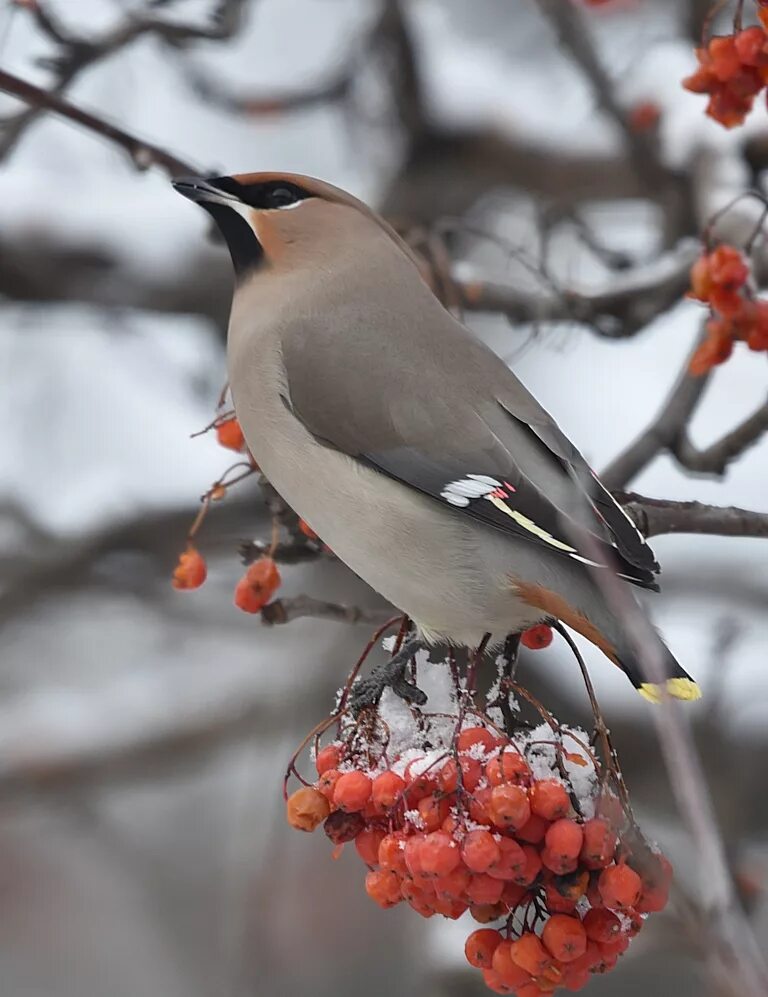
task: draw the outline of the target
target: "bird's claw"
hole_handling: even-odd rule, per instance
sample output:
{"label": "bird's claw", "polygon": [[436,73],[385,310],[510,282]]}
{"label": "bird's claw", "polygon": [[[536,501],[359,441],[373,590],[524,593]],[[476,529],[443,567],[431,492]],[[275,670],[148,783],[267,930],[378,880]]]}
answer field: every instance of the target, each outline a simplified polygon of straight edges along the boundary
{"label": "bird's claw", "polygon": [[355,716],[365,708],[377,705],[385,689],[390,688],[399,697],[411,705],[422,706],[427,702],[427,695],[412,682],[406,679],[405,674],[408,663],[415,653],[423,647],[420,641],[411,641],[388,660],[376,666],[368,678],[360,680],[355,684],[350,701],[350,709]]}

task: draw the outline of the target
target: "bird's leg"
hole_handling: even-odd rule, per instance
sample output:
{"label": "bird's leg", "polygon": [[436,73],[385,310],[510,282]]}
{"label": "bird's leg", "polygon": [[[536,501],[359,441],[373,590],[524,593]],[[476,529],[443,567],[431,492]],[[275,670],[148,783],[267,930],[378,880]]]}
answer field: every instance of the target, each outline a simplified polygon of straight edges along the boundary
{"label": "bird's leg", "polygon": [[406,679],[405,674],[408,663],[417,652],[426,648],[425,642],[418,637],[407,641],[398,652],[386,661],[374,667],[369,677],[358,681],[354,686],[350,700],[350,708],[355,715],[364,708],[378,703],[385,688],[391,688],[394,693],[408,703],[419,706],[427,702],[427,695],[414,684]]}
{"label": "bird's leg", "polygon": [[519,661],[520,633],[508,635],[504,643],[503,656],[503,664],[499,686],[499,695],[496,703],[501,711],[506,731],[510,736],[515,728],[515,718],[510,703],[511,685],[515,678]]}

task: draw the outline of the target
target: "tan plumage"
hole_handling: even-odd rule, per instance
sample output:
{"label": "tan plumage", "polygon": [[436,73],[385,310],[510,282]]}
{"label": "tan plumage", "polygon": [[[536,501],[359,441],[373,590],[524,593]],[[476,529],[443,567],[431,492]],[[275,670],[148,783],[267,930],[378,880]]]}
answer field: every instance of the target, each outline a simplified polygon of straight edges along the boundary
{"label": "tan plumage", "polygon": [[[384,220],[351,195],[320,181],[296,175],[248,174],[205,181],[179,181],[176,188],[203,205],[215,218],[227,239],[237,276],[229,330],[228,365],[236,412],[255,458],[279,492],[355,572],[411,617],[426,638],[476,646],[487,632],[495,641],[545,619],[560,618],[603,649],[650,699],[659,691],[645,684],[620,626],[609,611],[574,538],[586,532],[623,577],[645,587],[654,587],[655,560],[647,545],[600,484],[556,424],[499,359],[441,307],[425,281],[413,252]],[[670,691],[681,698],[696,698],[699,690],[664,647]]]}

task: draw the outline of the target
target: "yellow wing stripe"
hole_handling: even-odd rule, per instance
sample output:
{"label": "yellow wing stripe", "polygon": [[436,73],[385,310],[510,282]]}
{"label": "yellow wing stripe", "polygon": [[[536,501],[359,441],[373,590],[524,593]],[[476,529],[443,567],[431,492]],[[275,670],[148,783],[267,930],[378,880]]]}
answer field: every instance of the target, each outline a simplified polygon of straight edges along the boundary
{"label": "yellow wing stripe", "polygon": [[519,511],[511,509],[503,500],[491,495],[484,496],[501,511],[509,516],[520,525],[533,534],[556,548],[564,551],[568,553],[576,553],[576,549],[563,542],[558,540]]}

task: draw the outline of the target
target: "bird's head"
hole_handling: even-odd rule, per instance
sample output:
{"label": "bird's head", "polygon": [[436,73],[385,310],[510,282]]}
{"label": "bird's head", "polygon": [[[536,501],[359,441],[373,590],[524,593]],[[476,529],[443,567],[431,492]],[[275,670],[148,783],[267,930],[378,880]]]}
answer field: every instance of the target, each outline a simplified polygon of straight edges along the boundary
{"label": "bird's head", "polygon": [[301,260],[318,261],[318,254],[328,255],[346,244],[347,250],[360,232],[384,230],[415,263],[412,252],[388,224],[357,198],[326,182],[298,174],[253,173],[208,178],[182,177],[172,181],[176,191],[203,207],[213,218],[226,240],[238,279],[261,268],[279,268],[285,265],[294,266]]}

